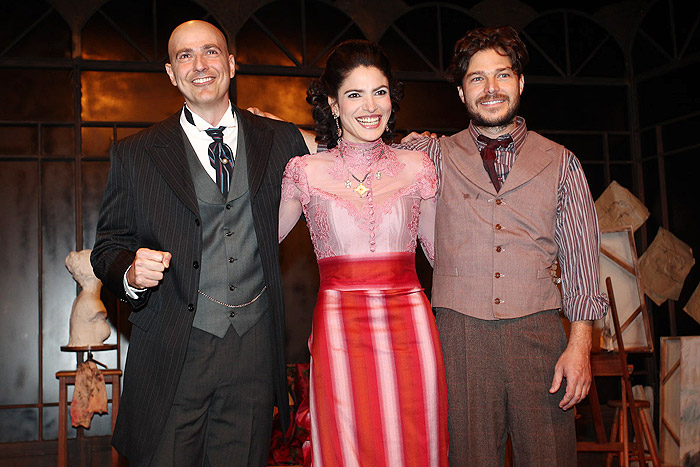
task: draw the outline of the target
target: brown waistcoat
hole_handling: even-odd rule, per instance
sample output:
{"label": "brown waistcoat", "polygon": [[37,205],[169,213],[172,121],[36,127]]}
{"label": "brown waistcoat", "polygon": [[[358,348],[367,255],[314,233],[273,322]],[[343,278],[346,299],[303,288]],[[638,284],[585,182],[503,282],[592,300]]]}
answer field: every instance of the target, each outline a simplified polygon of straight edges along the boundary
{"label": "brown waistcoat", "polygon": [[441,139],[442,163],[442,177],[437,210],[435,238],[435,259],[432,298],[432,306],[448,308],[476,318],[489,320],[514,318],[561,307],[561,297],[547,270],[559,253],[555,233],[557,214],[557,185],[565,148],[535,133],[530,131],[501,190],[497,193],[483,165],[479,151],[467,129],[455,135]]}

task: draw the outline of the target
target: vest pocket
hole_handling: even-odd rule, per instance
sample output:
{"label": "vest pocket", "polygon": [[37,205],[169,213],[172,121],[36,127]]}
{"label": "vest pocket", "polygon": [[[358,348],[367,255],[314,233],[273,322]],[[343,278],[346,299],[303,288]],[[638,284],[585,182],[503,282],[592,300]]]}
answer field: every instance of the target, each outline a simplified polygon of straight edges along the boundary
{"label": "vest pocket", "polygon": [[436,266],[435,271],[436,275],[451,276],[459,276],[458,271],[456,267],[442,266]]}

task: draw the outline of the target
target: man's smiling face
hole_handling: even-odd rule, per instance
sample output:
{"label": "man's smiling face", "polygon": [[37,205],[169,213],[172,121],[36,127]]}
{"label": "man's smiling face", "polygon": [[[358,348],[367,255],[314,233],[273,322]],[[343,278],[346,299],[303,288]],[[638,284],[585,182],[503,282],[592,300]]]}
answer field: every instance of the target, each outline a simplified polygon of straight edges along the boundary
{"label": "man's smiling face", "polygon": [[521,95],[524,85],[524,77],[515,73],[512,68],[512,63],[507,55],[503,55],[494,49],[485,49],[474,54],[471,58],[461,86],[458,90],[460,98],[465,105],[475,126],[487,130],[485,133],[494,135],[495,133],[506,134],[514,128]]}
{"label": "man's smiling face", "polygon": [[205,115],[213,109],[217,109],[221,107],[227,108],[230,81],[235,73],[235,63],[233,55],[229,54],[225,38],[219,30],[210,24],[202,21],[191,21],[178,26],[171,36],[168,49],[171,63],[166,64],[166,69],[172,84],[178,88],[185,98],[188,105],[192,110],[200,115]]}

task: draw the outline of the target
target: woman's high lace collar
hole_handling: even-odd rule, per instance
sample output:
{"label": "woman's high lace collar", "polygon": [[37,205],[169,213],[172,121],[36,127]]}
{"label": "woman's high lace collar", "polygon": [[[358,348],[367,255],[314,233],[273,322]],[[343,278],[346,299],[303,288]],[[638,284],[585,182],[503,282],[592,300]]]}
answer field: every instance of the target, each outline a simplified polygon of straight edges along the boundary
{"label": "woman's high lace collar", "polygon": [[388,148],[381,139],[372,142],[364,143],[355,143],[347,141],[343,138],[340,138],[337,147],[348,168],[359,171],[367,171],[371,165],[378,161],[385,156]]}
{"label": "woman's high lace collar", "polygon": [[355,143],[349,142],[341,138],[338,142],[338,146],[332,149],[336,156],[334,165],[329,173],[335,178],[339,180],[346,180],[350,176],[348,171],[360,177],[370,171],[374,173],[379,172],[394,177],[403,169],[404,164],[399,162],[393,150],[380,139],[367,143]]}

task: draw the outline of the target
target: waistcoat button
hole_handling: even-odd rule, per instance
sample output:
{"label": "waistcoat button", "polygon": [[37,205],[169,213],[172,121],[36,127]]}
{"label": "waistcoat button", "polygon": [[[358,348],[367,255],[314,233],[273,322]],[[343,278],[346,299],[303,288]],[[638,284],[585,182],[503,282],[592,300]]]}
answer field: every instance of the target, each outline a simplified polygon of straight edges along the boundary
{"label": "waistcoat button", "polygon": [[498,272],[497,272],[494,274],[495,278],[500,278],[501,276],[502,275]]}
{"label": "waistcoat button", "polygon": [[188,304],[188,311],[193,312],[195,308],[193,304]]}
{"label": "waistcoat button", "polygon": [[231,311],[229,316],[232,318],[235,317],[235,312],[233,311]]}
{"label": "waistcoat button", "polygon": [[501,246],[497,246],[496,248],[496,252],[500,252],[502,251],[502,247]]}
{"label": "waistcoat button", "polygon": [[499,304],[503,302],[501,299],[497,298],[494,301],[494,303],[498,305]]}
{"label": "waistcoat button", "polygon": [[501,230],[502,228],[503,227],[499,224],[496,224],[495,227],[496,230]]}
{"label": "waistcoat button", "polygon": [[501,205],[502,203],[502,201],[499,197],[498,200],[497,198],[495,202],[496,204],[497,205]]}
{"label": "waistcoat button", "polygon": [[193,267],[194,269],[198,269],[199,268],[199,264],[198,261],[194,261],[193,263]]}

